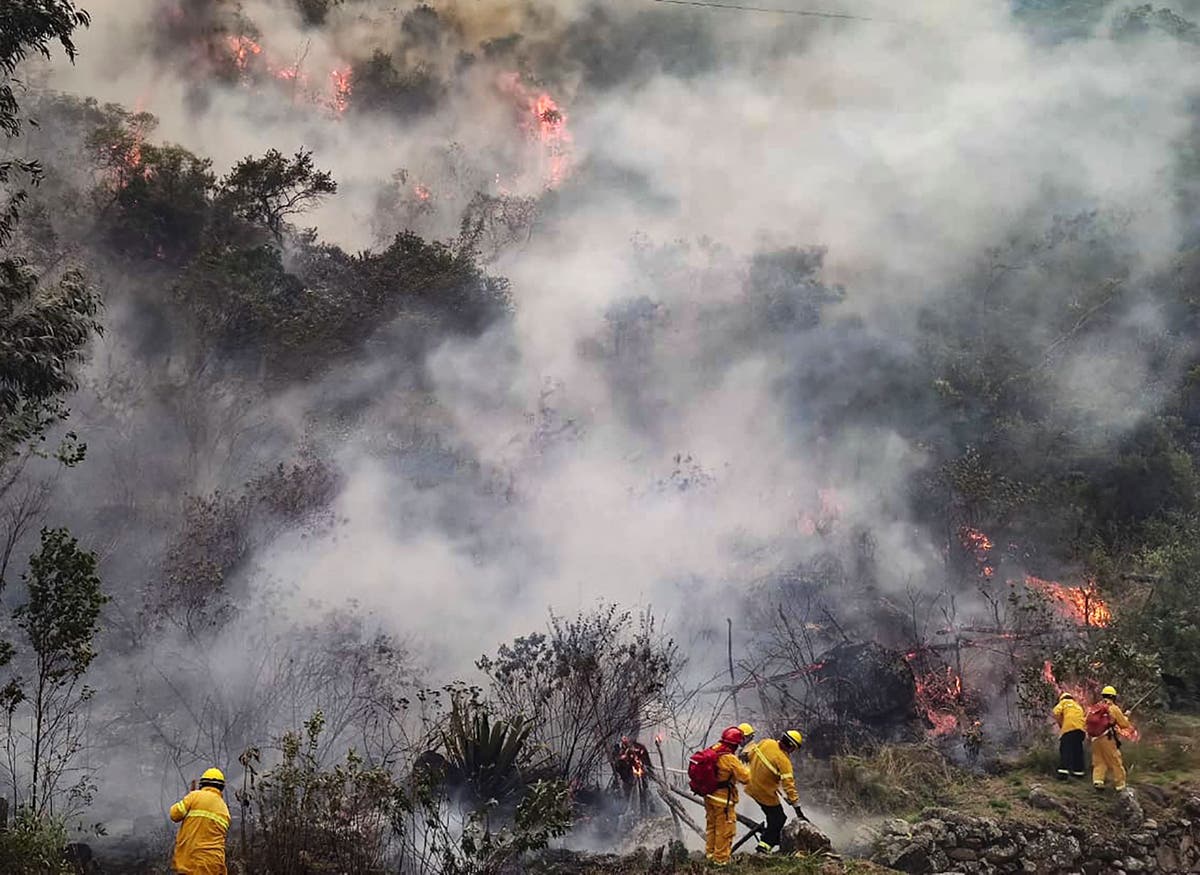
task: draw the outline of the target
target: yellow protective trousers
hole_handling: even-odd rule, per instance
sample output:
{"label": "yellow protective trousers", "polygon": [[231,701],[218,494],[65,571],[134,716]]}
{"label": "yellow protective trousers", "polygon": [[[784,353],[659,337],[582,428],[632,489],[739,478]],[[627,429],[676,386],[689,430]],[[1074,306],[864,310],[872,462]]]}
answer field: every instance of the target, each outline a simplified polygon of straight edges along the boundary
{"label": "yellow protective trousers", "polygon": [[736,815],[736,804],[731,804],[724,800],[710,796],[705,798],[706,824],[706,856],[714,863],[723,865],[730,861],[737,822]]}
{"label": "yellow protective trousers", "polygon": [[1126,785],[1126,773],[1121,752],[1117,745],[1116,740],[1107,735],[1092,739],[1093,777],[1093,784],[1098,787],[1104,787],[1107,772],[1112,772],[1116,790],[1124,790]]}

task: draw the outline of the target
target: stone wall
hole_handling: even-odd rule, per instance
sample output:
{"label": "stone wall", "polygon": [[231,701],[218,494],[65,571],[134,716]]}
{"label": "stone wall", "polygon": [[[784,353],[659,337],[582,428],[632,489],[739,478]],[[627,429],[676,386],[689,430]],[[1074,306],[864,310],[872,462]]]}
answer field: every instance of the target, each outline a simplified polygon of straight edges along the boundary
{"label": "stone wall", "polygon": [[957,873],[987,875],[1124,875],[1128,873],[1169,873],[1200,872],[1200,797],[1187,798],[1176,814],[1160,822],[1144,818],[1134,795],[1127,790],[1117,801],[1117,813],[1126,826],[1101,832],[1066,824],[1032,824],[964,814],[946,809],[930,809],[916,823],[894,820],[879,828],[871,860],[900,871],[920,875]]}

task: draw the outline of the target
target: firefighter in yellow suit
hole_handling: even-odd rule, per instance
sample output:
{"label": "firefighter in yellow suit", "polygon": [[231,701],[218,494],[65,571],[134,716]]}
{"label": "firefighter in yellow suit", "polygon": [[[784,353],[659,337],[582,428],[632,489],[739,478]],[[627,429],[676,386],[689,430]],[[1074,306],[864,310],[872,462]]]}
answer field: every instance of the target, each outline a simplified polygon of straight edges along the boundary
{"label": "firefighter in yellow suit", "polygon": [[760,833],[757,849],[759,853],[772,853],[778,849],[782,829],[786,820],[779,797],[781,790],[798,817],[804,818],[799,801],[790,754],[799,748],[803,735],[797,730],[788,730],[777,740],[768,738],[755,745],[750,764],[751,777],[747,787],[747,794],[759,804],[763,811],[766,819],[765,827]]}
{"label": "firefighter in yellow suit", "polygon": [[1076,701],[1071,693],[1064,691],[1052,712],[1053,719],[1059,727],[1060,737],[1059,753],[1060,757],[1057,773],[1058,780],[1065,780],[1069,777],[1084,778],[1085,774],[1084,737],[1085,739],[1086,716],[1082,706]]}
{"label": "firefighter in yellow suit", "polygon": [[739,727],[728,727],[722,734],[721,740],[715,747],[722,750],[717,766],[717,777],[723,786],[705,797],[706,825],[706,856],[714,865],[723,866],[729,864],[737,824],[736,809],[738,798],[737,783],[746,784],[750,778],[750,769],[737,757],[736,750],[745,738]]}
{"label": "firefighter in yellow suit", "polygon": [[211,768],[203,773],[197,789],[191,791],[180,801],[171,806],[169,814],[172,821],[180,824],[175,843],[171,870],[179,875],[227,875],[225,856],[226,835],[231,821],[230,812],[222,796],[225,784],[223,773],[219,769]]}
{"label": "firefighter in yellow suit", "polygon": [[1096,709],[1102,704],[1106,704],[1110,725],[1099,736],[1091,737],[1093,764],[1093,784],[1096,789],[1104,789],[1107,772],[1112,772],[1116,791],[1123,791],[1126,786],[1126,773],[1117,735],[1117,729],[1129,730],[1132,724],[1116,703],[1117,691],[1111,686],[1105,686],[1101,692],[1101,702],[1092,707]]}

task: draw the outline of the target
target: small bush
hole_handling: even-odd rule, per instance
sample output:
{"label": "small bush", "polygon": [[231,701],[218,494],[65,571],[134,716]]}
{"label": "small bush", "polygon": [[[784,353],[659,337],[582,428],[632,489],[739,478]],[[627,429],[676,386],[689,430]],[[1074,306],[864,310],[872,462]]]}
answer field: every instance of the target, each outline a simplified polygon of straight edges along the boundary
{"label": "small bush", "polygon": [[318,741],[324,728],[324,715],[318,711],[305,725],[305,736],[290,731],[281,738],[283,762],[248,791],[239,791],[239,799],[252,815],[253,825],[242,851],[251,870],[266,875],[307,875],[318,872],[338,872],[347,875],[381,875],[385,871],[389,848],[391,803],[395,787],[387,771],[369,766],[351,750],[342,764],[322,769],[317,758]]}
{"label": "small bush", "polygon": [[0,871],[8,875],[69,875],[71,868],[65,861],[64,854],[67,842],[65,825],[59,819],[34,817],[28,810],[22,809],[8,830],[0,832]]}

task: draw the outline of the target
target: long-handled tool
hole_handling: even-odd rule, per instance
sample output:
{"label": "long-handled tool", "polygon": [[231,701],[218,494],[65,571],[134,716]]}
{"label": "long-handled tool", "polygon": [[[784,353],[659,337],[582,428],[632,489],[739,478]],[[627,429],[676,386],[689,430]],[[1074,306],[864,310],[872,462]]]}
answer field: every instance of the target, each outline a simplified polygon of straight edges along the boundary
{"label": "long-handled tool", "polygon": [[[662,793],[661,786],[659,791],[672,815],[675,831],[676,839],[682,840],[682,836],[681,823],[679,815],[675,808],[670,804],[670,800]],[[660,735],[656,733],[654,740],[657,750],[664,778],[663,778],[665,784],[667,769],[663,752],[662,739]]]}

